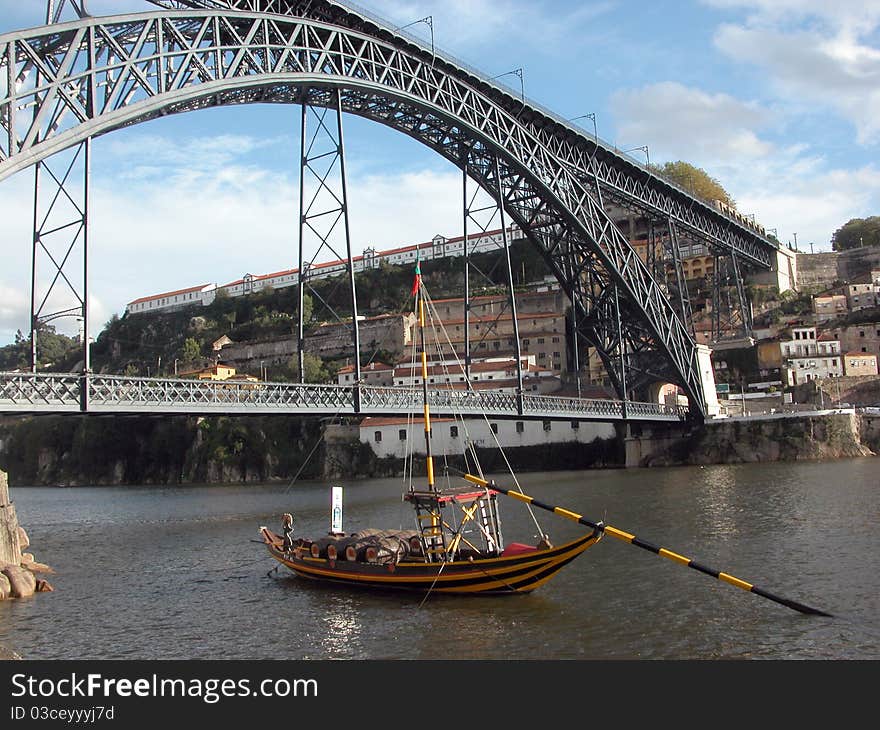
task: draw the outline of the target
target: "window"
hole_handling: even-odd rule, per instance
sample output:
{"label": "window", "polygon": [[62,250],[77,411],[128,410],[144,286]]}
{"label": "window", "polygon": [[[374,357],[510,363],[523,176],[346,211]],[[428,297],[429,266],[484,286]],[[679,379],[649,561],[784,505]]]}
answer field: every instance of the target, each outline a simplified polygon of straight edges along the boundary
{"label": "window", "polygon": [[491,423],[490,426],[493,434],[497,434],[498,432],[498,424],[496,423]]}
{"label": "window", "polygon": [[552,343],[559,343],[560,339],[558,336],[552,338]]}
{"label": "window", "polygon": [[524,423],[520,421],[516,422],[516,432],[519,433],[523,433],[524,431]]}
{"label": "window", "polygon": [[543,430],[546,432],[550,432],[552,427],[552,422],[548,420],[544,420],[546,421],[543,421]]}
{"label": "window", "polygon": [[450,437],[453,438],[458,438],[459,433],[458,428],[459,427],[454,425],[450,427]]}
{"label": "window", "polygon": [[378,443],[382,441],[382,432],[380,431],[375,431],[374,434],[374,440],[377,444]]}
{"label": "window", "polygon": [[538,338],[537,343],[540,345],[545,343],[545,339],[543,338]]}
{"label": "window", "polygon": [[407,434],[406,429],[399,429],[399,440],[402,441],[406,441],[407,437]]}

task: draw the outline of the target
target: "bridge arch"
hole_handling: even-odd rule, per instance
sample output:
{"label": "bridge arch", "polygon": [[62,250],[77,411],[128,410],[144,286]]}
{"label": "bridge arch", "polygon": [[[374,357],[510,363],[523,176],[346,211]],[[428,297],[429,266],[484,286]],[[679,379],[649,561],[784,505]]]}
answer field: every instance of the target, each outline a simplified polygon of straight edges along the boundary
{"label": "bridge arch", "polygon": [[[183,10],[94,18],[0,36],[0,73],[7,79],[5,96],[0,100],[0,122],[7,132],[0,141],[0,180],[83,140],[164,115],[229,104],[256,103],[302,103],[329,107],[338,93],[343,111],[385,124],[425,144],[467,172],[495,197],[542,255],[572,301],[589,341],[596,347],[623,400],[630,389],[663,379],[680,384],[690,400],[692,413],[705,414],[706,406],[698,348],[658,283],[597,200],[593,178],[578,152],[584,137],[495,86],[418,47],[401,41],[386,29],[374,34],[310,18],[226,10]],[[625,380],[631,372],[642,373],[641,380]]]}

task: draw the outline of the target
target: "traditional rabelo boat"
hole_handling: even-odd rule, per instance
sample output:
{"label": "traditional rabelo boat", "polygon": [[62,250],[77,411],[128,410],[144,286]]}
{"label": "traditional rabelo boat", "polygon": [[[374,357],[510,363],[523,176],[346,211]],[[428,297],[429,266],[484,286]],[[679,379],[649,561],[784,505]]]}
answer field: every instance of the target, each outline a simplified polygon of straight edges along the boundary
{"label": "traditional rabelo boat", "polygon": [[[602,538],[600,526],[571,541],[555,547],[543,532],[535,544],[504,541],[501,527],[499,495],[507,494],[527,503],[534,501],[522,493],[502,488],[477,474],[462,472],[460,483],[437,487],[431,444],[431,419],[428,403],[428,364],[425,339],[426,319],[426,292],[417,266],[413,291],[418,318],[421,346],[421,378],[424,407],[426,482],[421,490],[412,481],[402,497],[414,509],[414,528],[410,530],[387,530],[369,529],[347,534],[333,531],[317,539],[284,537],[262,525],[260,533],[272,557],[301,577],[359,587],[460,594],[504,594],[527,593],[545,584],[565,566]],[[292,516],[282,516],[286,532],[291,530]],[[475,452],[465,460],[473,464]]]}
{"label": "traditional rabelo boat", "polygon": [[[270,556],[302,578],[362,588],[412,591],[428,595],[435,593],[471,595],[527,594],[551,580],[561,569],[607,535],[804,614],[832,616],[823,610],[780,596],[737,577],[708,566],[600,521],[593,521],[564,508],[544,504],[518,489],[508,489],[482,477],[474,449],[465,458],[477,468],[461,473],[462,483],[439,488],[435,481],[431,442],[431,420],[428,405],[428,375],[425,339],[427,297],[417,264],[413,288],[419,325],[426,461],[426,485],[418,490],[411,481],[402,498],[414,508],[414,530],[368,530],[342,534],[335,496],[330,534],[316,539],[292,538],[292,515],[282,515],[283,536],[262,525],[259,530]],[[503,495],[552,513],[589,528],[581,537],[555,547],[543,531],[535,544],[515,542],[503,543],[498,496]]]}

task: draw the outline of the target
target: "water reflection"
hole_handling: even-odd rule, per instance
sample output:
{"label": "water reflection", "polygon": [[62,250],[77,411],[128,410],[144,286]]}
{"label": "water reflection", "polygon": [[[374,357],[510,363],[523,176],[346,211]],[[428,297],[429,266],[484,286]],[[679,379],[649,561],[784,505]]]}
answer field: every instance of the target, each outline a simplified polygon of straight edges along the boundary
{"label": "water reflection", "polygon": [[325,657],[331,659],[356,658],[362,654],[359,640],[361,628],[357,604],[347,593],[331,598],[321,619],[324,625],[324,629],[320,641]]}

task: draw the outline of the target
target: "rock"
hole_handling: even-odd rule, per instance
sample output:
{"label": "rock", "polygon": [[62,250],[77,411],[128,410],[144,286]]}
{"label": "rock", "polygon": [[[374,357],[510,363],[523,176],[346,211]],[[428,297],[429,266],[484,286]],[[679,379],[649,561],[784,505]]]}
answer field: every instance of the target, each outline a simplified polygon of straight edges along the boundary
{"label": "rock", "polygon": [[11,585],[8,578],[4,574],[0,573],[0,600],[6,599],[11,596]]}
{"label": "rock", "polygon": [[37,562],[33,554],[29,553],[24,553],[22,556],[21,567],[29,571],[36,573],[55,573],[55,571],[49,566],[43,563]]}
{"label": "rock", "polygon": [[47,580],[43,579],[36,579],[35,592],[52,592],[55,590],[52,586]]}
{"label": "rock", "polygon": [[35,592],[36,586],[36,578],[33,573],[19,566],[8,565],[3,568],[2,573],[8,578],[11,588],[10,596],[15,598],[19,598],[31,596]]}
{"label": "rock", "polygon": [[0,645],[0,660],[22,660],[21,656],[15,652],[7,648]]}
{"label": "rock", "polygon": [[21,550],[24,550],[30,546],[29,538],[24,528],[19,525],[18,528],[19,541]]}

